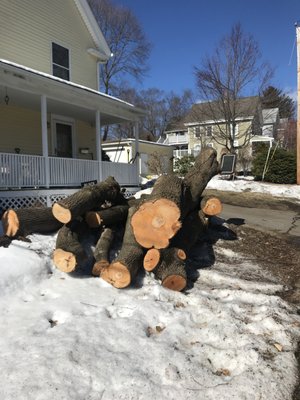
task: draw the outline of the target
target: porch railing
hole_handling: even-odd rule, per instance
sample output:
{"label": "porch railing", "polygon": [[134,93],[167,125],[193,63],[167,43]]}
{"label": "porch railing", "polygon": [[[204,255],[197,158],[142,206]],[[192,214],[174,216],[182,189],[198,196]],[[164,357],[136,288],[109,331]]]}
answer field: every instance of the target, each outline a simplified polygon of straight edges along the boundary
{"label": "porch railing", "polygon": [[[49,184],[50,187],[78,187],[83,182],[102,179],[103,180],[108,176],[114,176],[117,181],[122,185],[137,185],[138,181],[136,165],[132,164],[105,162],[100,162],[93,160],[71,159],[67,158],[49,157],[49,173],[50,171]],[[25,155],[6,153],[0,153],[0,189],[43,187],[47,187],[46,176],[46,164],[47,160],[44,156]]]}

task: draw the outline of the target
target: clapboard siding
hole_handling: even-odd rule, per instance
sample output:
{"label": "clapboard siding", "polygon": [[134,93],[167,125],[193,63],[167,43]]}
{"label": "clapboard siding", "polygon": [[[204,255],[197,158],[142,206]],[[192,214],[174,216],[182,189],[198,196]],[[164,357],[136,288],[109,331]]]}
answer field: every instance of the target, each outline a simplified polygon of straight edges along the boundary
{"label": "clapboard siding", "polygon": [[79,13],[73,0],[0,0],[0,58],[15,62],[52,75],[51,54],[51,43],[55,42],[69,49],[70,53],[71,80],[76,83],[96,89],[97,89],[97,66],[96,59],[87,53],[87,49],[95,46],[92,38]]}

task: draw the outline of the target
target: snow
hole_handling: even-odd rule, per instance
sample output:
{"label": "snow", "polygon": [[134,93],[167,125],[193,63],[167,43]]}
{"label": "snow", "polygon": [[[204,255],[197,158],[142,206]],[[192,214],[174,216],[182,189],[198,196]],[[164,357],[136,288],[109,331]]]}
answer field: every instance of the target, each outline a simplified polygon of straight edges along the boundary
{"label": "snow", "polygon": [[[183,293],[174,292],[163,288],[150,274],[141,275],[131,288],[120,290],[114,288],[101,279],[79,273],[65,274],[56,269],[51,261],[56,235],[30,235],[31,243],[13,241],[9,248],[0,247],[0,311],[1,315],[0,336],[0,368],[2,373],[0,399],[52,400],[61,399],[104,400],[197,399],[290,400],[297,381],[297,363],[294,355],[300,335],[300,319],[294,307],[280,298],[277,293],[286,289],[254,263],[246,261],[232,250],[222,248],[222,240],[217,241],[213,249],[216,261],[211,267],[205,267],[208,248],[199,246],[198,257],[194,259],[195,272],[198,276],[193,286]],[[254,182],[226,181],[228,190],[244,190],[245,186],[258,190],[259,184]],[[280,186],[280,196],[299,196],[298,188]],[[260,280],[245,280],[241,271],[256,275],[260,273]],[[223,186],[223,180],[213,179],[209,186]],[[267,185],[273,194],[278,193],[278,187]]]}

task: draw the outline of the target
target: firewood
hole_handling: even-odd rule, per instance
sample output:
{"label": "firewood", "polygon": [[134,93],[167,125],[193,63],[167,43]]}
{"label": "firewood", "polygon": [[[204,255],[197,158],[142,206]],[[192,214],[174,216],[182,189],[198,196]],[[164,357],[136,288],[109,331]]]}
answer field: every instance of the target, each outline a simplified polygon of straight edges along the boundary
{"label": "firewood", "polygon": [[81,189],[75,193],[55,203],[52,208],[52,212],[55,218],[65,224],[91,210],[99,208],[102,203],[108,201],[113,203],[117,201],[119,202],[123,197],[120,192],[120,187],[113,177],[109,177],[104,181],[92,186],[88,186]]}
{"label": "firewood", "polygon": [[34,233],[38,233],[45,234],[54,232],[61,228],[62,224],[52,215],[52,211],[50,207],[35,207],[29,208],[22,208],[14,210],[12,209],[7,210],[3,215],[1,220],[2,222],[4,235],[9,237],[13,237],[17,235],[25,236]]}
{"label": "firewood", "polygon": [[201,208],[204,214],[208,216],[212,216],[220,214],[222,211],[222,204],[220,200],[216,197],[212,196],[206,196],[202,198],[201,203]]}
{"label": "firewood", "polygon": [[185,267],[185,263],[183,259],[179,257],[178,249],[174,248],[169,248],[160,250],[160,262],[156,268],[153,271],[155,278],[160,280],[163,287],[176,291],[182,291],[186,287],[187,281],[187,277]]}
{"label": "firewood", "polygon": [[109,266],[109,250],[113,241],[114,235],[114,230],[111,228],[105,227],[100,237],[96,244],[94,254],[95,262],[93,266],[92,273],[95,276],[100,276],[101,271]]}
{"label": "firewood", "polygon": [[118,223],[122,223],[126,222],[128,211],[129,205],[117,205],[109,208],[98,211],[90,211],[86,213],[85,219],[90,228],[96,228],[102,225],[106,226],[110,226]]}
{"label": "firewood", "polygon": [[81,222],[75,220],[68,224],[63,226],[58,232],[56,243],[56,248],[53,254],[53,261],[55,266],[60,270],[64,272],[73,272],[79,264],[81,264],[86,261],[87,255],[80,241],[82,236],[85,235],[81,232],[84,228]]}
{"label": "firewood", "polygon": [[[150,272],[154,270],[161,261],[161,254],[162,250],[153,248],[148,250],[144,258],[143,263],[144,269],[148,272]],[[185,260],[186,258],[186,253],[181,249],[176,249],[177,253],[176,256],[180,259]]]}
{"label": "firewood", "polygon": [[131,207],[128,212],[128,216],[125,229],[122,246],[119,254],[117,258],[106,268],[101,271],[100,277],[117,288],[124,288],[130,285],[136,276],[138,271],[142,264],[144,255],[144,251],[142,247],[136,241],[134,236],[131,224],[131,220],[132,216],[136,209],[133,207]]}

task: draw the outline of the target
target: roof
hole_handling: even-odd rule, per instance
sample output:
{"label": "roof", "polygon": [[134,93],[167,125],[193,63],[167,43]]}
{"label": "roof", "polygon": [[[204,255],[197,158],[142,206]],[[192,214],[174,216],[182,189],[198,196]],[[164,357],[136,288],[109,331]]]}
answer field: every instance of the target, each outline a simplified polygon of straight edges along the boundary
{"label": "roof", "polygon": [[7,88],[11,101],[19,100],[24,106],[34,108],[39,108],[40,95],[46,95],[49,107],[49,111],[80,118],[89,122],[94,119],[93,114],[96,110],[100,110],[101,114],[101,123],[117,123],[126,120],[137,120],[145,115],[146,111],[136,107],[131,104],[119,99],[97,91],[93,89],[68,81],[62,79],[6,60],[0,59],[0,87]]}
{"label": "roof", "polygon": [[112,55],[112,54],[108,45],[96,20],[93,13],[90,8],[86,0],[73,0],[88,30],[92,37],[96,47],[98,51],[95,51],[95,49],[87,49],[89,51],[103,62],[107,61]]}
{"label": "roof", "polygon": [[279,108],[271,108],[269,109],[263,109],[262,112],[263,124],[274,124],[276,123],[278,118],[279,118]]}
{"label": "roof", "polygon": [[[125,145],[130,145],[134,144],[136,140],[133,138],[123,138],[125,139],[117,140],[109,140],[101,143],[101,146],[104,147],[114,146]],[[172,148],[172,146],[165,144],[154,142],[142,140],[139,139],[139,143],[143,143],[145,144],[163,147],[167,147]]]}
{"label": "roof", "polygon": [[[215,101],[211,102],[206,102],[194,104],[186,117],[183,122],[187,125],[191,124],[200,123],[205,123],[206,121],[219,120],[221,121],[224,120],[224,114],[221,106],[219,102]],[[237,118],[249,118],[254,116],[257,110],[259,103],[259,96],[252,96],[243,98],[237,100],[235,104],[236,106],[236,110],[235,114]]]}

